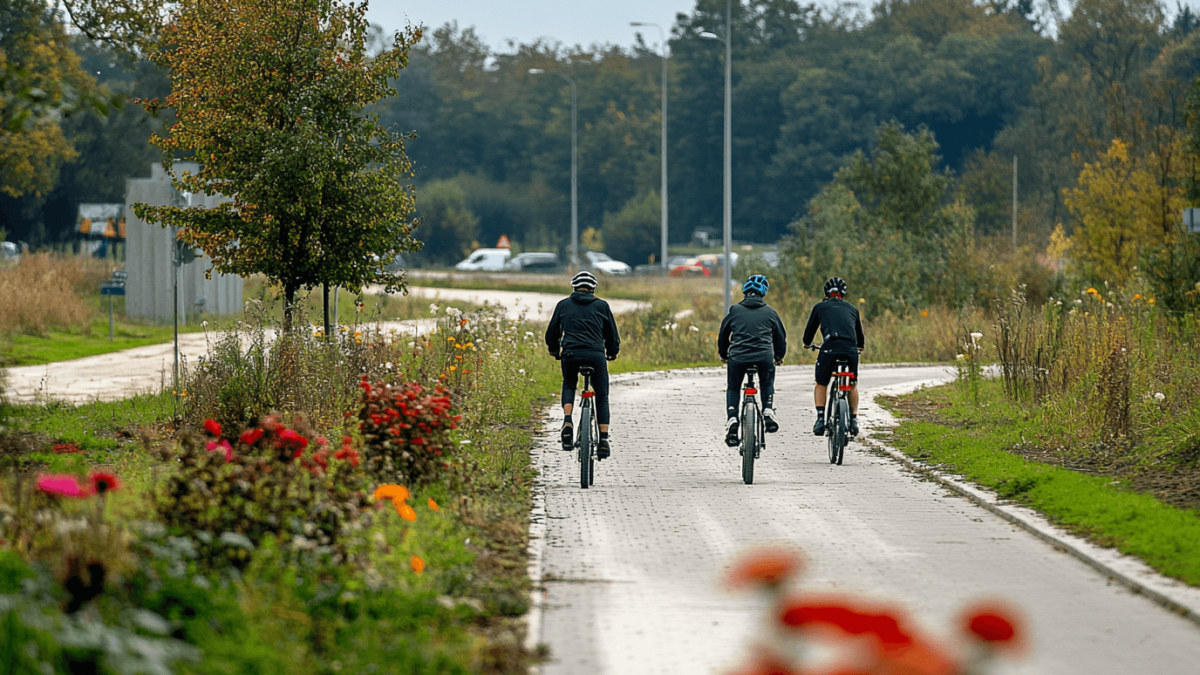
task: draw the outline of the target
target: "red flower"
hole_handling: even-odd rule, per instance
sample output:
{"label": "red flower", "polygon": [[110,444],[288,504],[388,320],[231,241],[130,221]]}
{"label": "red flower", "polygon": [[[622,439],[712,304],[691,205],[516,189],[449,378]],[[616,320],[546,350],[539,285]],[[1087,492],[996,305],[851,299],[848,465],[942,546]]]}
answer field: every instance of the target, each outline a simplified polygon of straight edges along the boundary
{"label": "red flower", "polygon": [[111,473],[100,471],[91,473],[90,478],[94,492],[98,494],[102,494],[120,489],[120,483],[117,477]]}
{"label": "red flower", "polygon": [[299,457],[307,447],[308,443],[308,439],[291,429],[285,429],[279,434],[279,438],[284,448],[294,451],[293,457]]}
{"label": "red flower", "polygon": [[771,587],[779,586],[803,568],[803,560],[797,551],[785,548],[764,548],[749,553],[735,563],[727,578],[727,582],[731,587],[736,588],[759,584]]}
{"label": "red flower", "polygon": [[223,440],[210,442],[206,445],[206,449],[211,452],[214,451],[221,450],[227,462],[232,461],[233,455],[232,448],[227,440],[221,439]]}
{"label": "red flower", "polygon": [[351,445],[353,441],[352,437],[348,436],[344,436],[342,440],[342,445]]}
{"label": "red flower", "polygon": [[206,419],[204,423],[204,428],[210,435],[218,437],[221,435],[222,430],[220,424],[214,420],[210,419]]}
{"label": "red flower", "polygon": [[240,441],[244,444],[252,446],[260,440],[265,432],[261,429],[258,428],[249,430],[243,432],[240,437]]}
{"label": "red flower", "polygon": [[53,446],[53,452],[57,454],[75,454],[82,453],[82,450],[73,443],[67,443],[57,444]]}
{"label": "red flower", "polygon": [[1019,650],[1023,645],[1023,632],[1020,627],[1021,623],[1017,613],[1008,607],[994,602],[975,605],[963,613],[962,624],[964,633],[970,637],[982,642],[993,648],[1011,650]]}

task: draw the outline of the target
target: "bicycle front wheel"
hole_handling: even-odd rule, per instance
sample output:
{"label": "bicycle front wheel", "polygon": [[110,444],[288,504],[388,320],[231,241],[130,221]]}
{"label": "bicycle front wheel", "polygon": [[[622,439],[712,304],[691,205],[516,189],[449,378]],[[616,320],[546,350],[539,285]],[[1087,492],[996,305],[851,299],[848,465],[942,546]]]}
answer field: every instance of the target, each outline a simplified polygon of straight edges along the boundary
{"label": "bicycle front wheel", "polygon": [[741,425],[742,478],[745,484],[749,485],[753,483],[754,475],[754,464],[758,450],[759,430],[758,426],[759,420],[757,406],[750,404],[744,404]]}
{"label": "bicycle front wheel", "polygon": [[837,464],[840,453],[839,424],[840,417],[839,413],[840,399],[833,397],[827,409],[826,424],[827,428],[826,433],[828,449],[828,456],[830,464]]}
{"label": "bicycle front wheel", "polygon": [[844,457],[844,452],[850,440],[850,408],[848,400],[842,400],[839,409],[839,417],[840,439],[836,464],[842,465]]}
{"label": "bicycle front wheel", "polygon": [[592,411],[589,405],[585,405],[581,414],[580,429],[578,439],[578,456],[580,468],[580,485],[584,490],[591,485],[591,462],[592,458],[591,447],[595,441],[592,429]]}

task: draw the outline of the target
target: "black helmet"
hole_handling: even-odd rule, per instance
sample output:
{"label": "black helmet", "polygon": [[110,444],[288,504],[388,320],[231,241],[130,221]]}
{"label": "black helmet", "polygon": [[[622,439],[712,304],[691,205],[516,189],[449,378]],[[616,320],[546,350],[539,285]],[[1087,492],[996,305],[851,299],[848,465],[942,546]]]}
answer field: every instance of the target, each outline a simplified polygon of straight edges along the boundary
{"label": "black helmet", "polygon": [[844,298],[847,294],[848,287],[846,282],[839,277],[833,277],[824,283],[824,293],[825,297],[829,297],[831,294],[836,293]]}

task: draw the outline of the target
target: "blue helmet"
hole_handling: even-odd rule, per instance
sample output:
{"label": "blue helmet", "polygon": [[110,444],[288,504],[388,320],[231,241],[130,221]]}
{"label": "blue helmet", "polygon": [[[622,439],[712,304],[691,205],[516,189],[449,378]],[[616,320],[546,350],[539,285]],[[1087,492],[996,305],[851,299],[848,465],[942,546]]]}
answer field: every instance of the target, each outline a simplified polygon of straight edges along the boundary
{"label": "blue helmet", "polygon": [[765,296],[769,288],[769,281],[764,275],[756,274],[749,277],[743,285],[742,290],[744,294],[755,293],[761,296]]}

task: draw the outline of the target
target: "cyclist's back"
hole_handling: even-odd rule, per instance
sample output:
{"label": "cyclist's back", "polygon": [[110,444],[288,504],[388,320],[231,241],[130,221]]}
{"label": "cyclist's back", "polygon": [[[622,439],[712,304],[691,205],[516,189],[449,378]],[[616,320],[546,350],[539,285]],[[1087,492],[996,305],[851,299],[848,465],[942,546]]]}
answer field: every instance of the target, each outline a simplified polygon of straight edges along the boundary
{"label": "cyclist's back", "polygon": [[766,432],[773,433],[779,430],[773,407],[775,364],[781,362],[786,354],[787,346],[786,332],[777,312],[762,299],[770,286],[765,276],[753,274],[743,286],[745,300],[732,306],[722,321],[718,335],[718,350],[721,360],[727,362],[726,443],[732,447],[738,443],[738,408],[741,386],[747,370],[752,366],[757,367],[762,391]]}
{"label": "cyclist's back", "polygon": [[858,435],[857,415],[858,399],[857,379],[859,362],[858,355],[866,345],[858,308],[844,300],[847,290],[847,283],[839,277],[832,277],[824,285],[825,299],[813,307],[801,341],[807,347],[811,345],[817,330],[820,329],[823,339],[815,368],[814,402],[818,413],[813,433],[821,436],[825,430],[825,404],[827,393],[827,386],[837,362],[847,363],[855,381],[849,393],[851,408],[851,435]]}
{"label": "cyclist's back", "polygon": [[599,281],[589,272],[583,271],[572,279],[573,293],[556,305],[544,338],[550,354],[560,359],[563,378],[562,393],[564,420],[561,434],[564,448],[569,449],[573,440],[573,422],[571,416],[580,367],[593,368],[592,383],[600,432],[598,456],[601,460],[609,456],[608,428],[610,413],[608,398],[608,376],[607,361],[616,359],[620,348],[620,339],[609,304],[593,295]]}

